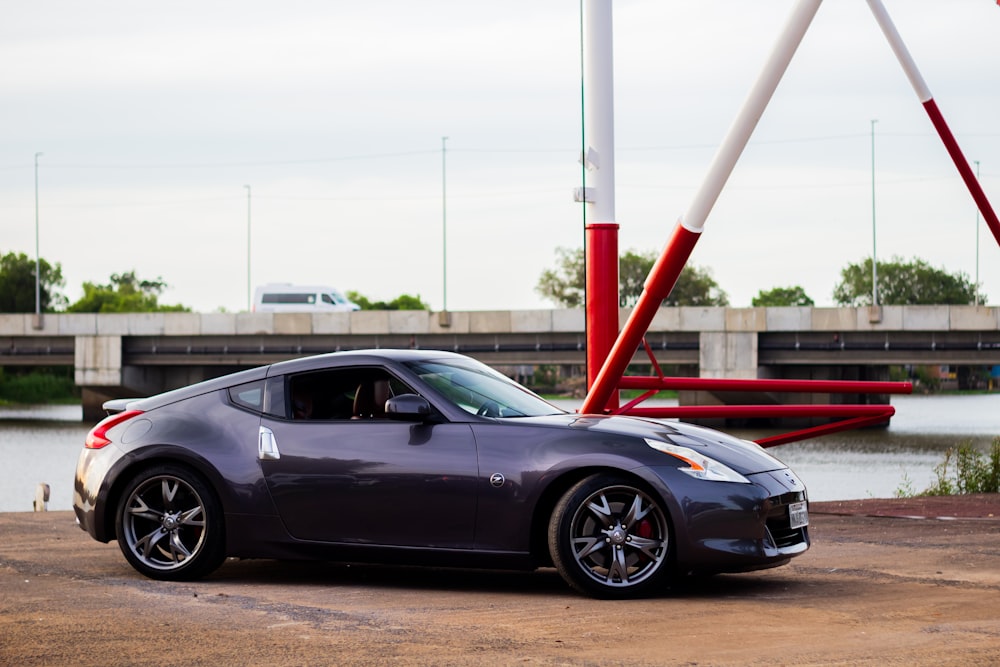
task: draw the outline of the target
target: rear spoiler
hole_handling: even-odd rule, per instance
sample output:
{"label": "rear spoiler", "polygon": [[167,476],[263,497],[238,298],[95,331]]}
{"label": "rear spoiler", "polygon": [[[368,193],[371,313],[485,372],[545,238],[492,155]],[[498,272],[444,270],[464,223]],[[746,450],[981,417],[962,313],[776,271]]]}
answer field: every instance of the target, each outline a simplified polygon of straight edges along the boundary
{"label": "rear spoiler", "polygon": [[106,401],[102,404],[102,408],[109,416],[115,414],[122,412],[128,409],[131,404],[142,399],[137,398],[125,398],[121,399],[114,399]]}

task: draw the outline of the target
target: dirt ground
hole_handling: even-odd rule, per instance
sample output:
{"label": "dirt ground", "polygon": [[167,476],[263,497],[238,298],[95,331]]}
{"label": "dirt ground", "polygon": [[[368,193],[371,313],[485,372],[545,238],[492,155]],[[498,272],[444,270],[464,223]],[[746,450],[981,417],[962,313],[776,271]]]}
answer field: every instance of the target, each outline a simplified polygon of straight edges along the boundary
{"label": "dirt ground", "polygon": [[636,601],[595,601],[572,593],[553,570],[528,573],[458,571],[266,561],[228,561],[213,577],[197,583],[163,583],[142,578],[129,568],[115,545],[99,545],[78,529],[70,512],[0,514],[0,665],[411,665],[1000,665],[1000,496],[952,499],[815,503],[812,508],[813,549],[788,565],[774,570],[691,581],[656,598]]}

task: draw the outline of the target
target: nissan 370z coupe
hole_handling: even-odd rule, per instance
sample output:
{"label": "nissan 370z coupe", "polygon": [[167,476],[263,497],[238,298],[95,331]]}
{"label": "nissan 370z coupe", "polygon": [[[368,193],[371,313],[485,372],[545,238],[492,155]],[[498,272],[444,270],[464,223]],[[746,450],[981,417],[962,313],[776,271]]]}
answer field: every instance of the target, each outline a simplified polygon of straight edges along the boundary
{"label": "nissan 370z coupe", "polygon": [[434,351],[376,350],[335,353],[276,363],[139,400],[106,403],[110,415],[89,432],[76,471],[74,508],[81,527],[99,542],[117,541],[130,566],[151,579],[190,580],[212,573],[227,557],[326,560],[527,569],[554,566],[571,587],[598,598],[632,597],[655,593],[674,575],[758,570],[783,564],[809,548],[807,490],[787,467],[756,445],[713,430],[675,422],[565,412],[483,364],[458,354]]}

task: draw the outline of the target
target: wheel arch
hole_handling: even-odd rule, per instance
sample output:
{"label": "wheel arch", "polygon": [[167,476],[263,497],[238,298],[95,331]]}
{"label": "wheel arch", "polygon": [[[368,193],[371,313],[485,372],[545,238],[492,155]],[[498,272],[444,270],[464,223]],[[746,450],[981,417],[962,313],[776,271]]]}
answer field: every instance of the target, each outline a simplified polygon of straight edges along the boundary
{"label": "wheel arch", "polygon": [[183,457],[164,451],[159,451],[145,456],[124,460],[121,468],[115,472],[113,480],[104,496],[103,509],[100,515],[98,527],[99,539],[106,542],[117,539],[116,520],[116,511],[125,489],[133,478],[145,470],[164,465],[173,465],[182,468],[199,477],[213,495],[213,499],[222,507],[223,516],[229,513],[229,499],[218,490],[225,487],[225,481],[215,468],[206,462],[192,457]]}
{"label": "wheel arch", "polygon": [[[671,541],[676,541],[675,520],[673,502],[664,500],[662,492],[636,471],[609,466],[593,465],[568,470],[551,481],[539,497],[534,509],[531,522],[529,547],[532,561],[538,568],[553,565],[548,545],[548,532],[549,522],[557,503],[572,487],[584,479],[599,474],[611,475],[632,481],[656,498],[661,500],[667,520]],[[676,557],[675,549],[671,549],[671,559]]]}

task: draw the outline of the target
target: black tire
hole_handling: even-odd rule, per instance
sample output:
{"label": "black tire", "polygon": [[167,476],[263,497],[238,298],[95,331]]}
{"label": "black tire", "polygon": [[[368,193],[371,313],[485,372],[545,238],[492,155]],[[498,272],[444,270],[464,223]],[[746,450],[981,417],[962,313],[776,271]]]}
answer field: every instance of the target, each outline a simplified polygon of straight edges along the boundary
{"label": "black tire", "polygon": [[550,519],[548,537],[549,548],[554,563],[560,574],[573,588],[587,595],[602,598],[626,598],[639,597],[661,589],[669,575],[671,550],[670,527],[666,513],[660,502],[633,480],[618,476],[600,474],[586,478],[569,489],[557,504]]}
{"label": "black tire", "polygon": [[209,486],[196,474],[183,466],[163,465],[141,471],[126,485],[117,508],[115,517],[118,542],[121,550],[132,567],[140,573],[153,579],[178,581],[199,579],[217,569],[225,558],[225,529],[222,508]]}

